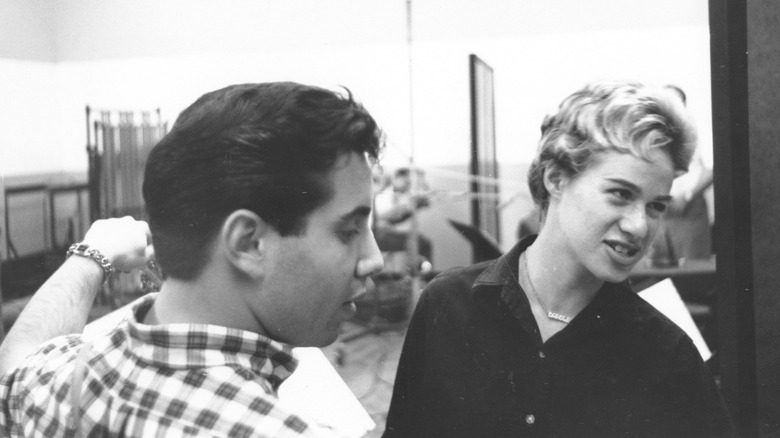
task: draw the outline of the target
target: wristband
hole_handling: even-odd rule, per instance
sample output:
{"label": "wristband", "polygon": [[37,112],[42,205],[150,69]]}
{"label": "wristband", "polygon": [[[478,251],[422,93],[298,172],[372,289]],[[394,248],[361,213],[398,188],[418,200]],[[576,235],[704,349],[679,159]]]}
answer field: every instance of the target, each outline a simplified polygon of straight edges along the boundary
{"label": "wristband", "polygon": [[107,282],[114,270],[114,268],[109,260],[101,253],[96,249],[90,249],[89,245],[85,243],[74,243],[69,248],[66,254],[66,258],[75,255],[88,258],[95,260],[99,264],[103,271],[103,283]]}

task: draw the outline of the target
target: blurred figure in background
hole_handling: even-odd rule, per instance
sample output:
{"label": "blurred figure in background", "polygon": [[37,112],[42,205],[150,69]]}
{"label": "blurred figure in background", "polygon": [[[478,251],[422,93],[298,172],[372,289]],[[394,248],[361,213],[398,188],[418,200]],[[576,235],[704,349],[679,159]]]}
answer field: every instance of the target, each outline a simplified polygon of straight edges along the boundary
{"label": "blurred figure in background", "polygon": [[[682,259],[709,259],[712,255],[712,227],[705,192],[713,184],[713,173],[711,164],[706,163],[701,145],[698,145],[687,173],[676,178],[671,190],[672,201],[654,242],[649,255],[653,263],[660,266],[677,265]],[[680,87],[666,84],[665,89],[671,92],[687,106],[687,96]]]}
{"label": "blurred figure in background", "polygon": [[[384,252],[406,252],[410,249],[409,240],[412,234],[414,223],[413,215],[422,209],[429,207],[430,201],[426,194],[428,187],[424,174],[421,170],[416,170],[416,181],[412,182],[412,175],[410,169],[406,167],[402,167],[395,170],[389,185],[383,190],[378,192],[375,197],[375,233],[380,250]],[[432,261],[432,245],[430,239],[420,233],[418,228],[417,233],[418,255],[428,261]],[[388,263],[388,267],[392,267],[392,263]]]}

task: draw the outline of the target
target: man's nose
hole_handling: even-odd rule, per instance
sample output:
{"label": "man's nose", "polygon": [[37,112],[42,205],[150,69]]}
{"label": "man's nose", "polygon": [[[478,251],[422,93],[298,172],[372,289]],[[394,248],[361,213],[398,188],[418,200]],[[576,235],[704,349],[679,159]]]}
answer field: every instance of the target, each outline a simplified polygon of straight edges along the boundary
{"label": "man's nose", "polygon": [[381,271],[384,266],[384,260],[382,254],[374,237],[373,232],[370,232],[364,244],[364,251],[362,256],[358,261],[355,274],[358,277],[365,277]]}

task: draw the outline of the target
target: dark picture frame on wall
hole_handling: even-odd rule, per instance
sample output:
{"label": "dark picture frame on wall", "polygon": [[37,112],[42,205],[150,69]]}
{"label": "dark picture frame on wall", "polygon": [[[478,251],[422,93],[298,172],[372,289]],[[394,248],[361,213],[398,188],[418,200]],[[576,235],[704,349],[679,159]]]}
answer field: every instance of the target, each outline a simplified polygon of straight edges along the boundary
{"label": "dark picture frame on wall", "polygon": [[[471,186],[472,198],[472,225],[486,234],[497,242],[500,241],[498,166],[496,155],[494,89],[494,76],[492,67],[476,55],[471,53],[469,60],[471,123],[471,160],[470,171],[472,178]],[[478,248],[474,248],[474,262],[485,260],[485,256]]]}

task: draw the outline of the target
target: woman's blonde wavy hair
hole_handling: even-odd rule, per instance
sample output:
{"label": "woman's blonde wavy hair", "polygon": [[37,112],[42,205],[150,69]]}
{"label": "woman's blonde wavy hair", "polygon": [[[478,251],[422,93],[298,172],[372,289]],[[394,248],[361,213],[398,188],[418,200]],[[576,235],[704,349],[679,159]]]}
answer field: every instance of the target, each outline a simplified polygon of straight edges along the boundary
{"label": "woman's blonde wavy hair", "polygon": [[670,156],[676,173],[681,174],[687,171],[696,145],[696,131],[689,114],[680,98],[668,90],[646,86],[635,82],[600,81],[589,84],[565,99],[560,105],[557,114],[546,117],[542,125],[542,136],[534,159],[528,173],[528,182],[531,194],[543,218],[549,205],[549,194],[545,187],[543,179],[546,171],[553,168],[561,171],[568,177],[572,178],[585,171],[599,154],[609,151],[626,153],[647,159],[651,150],[661,148]]}

